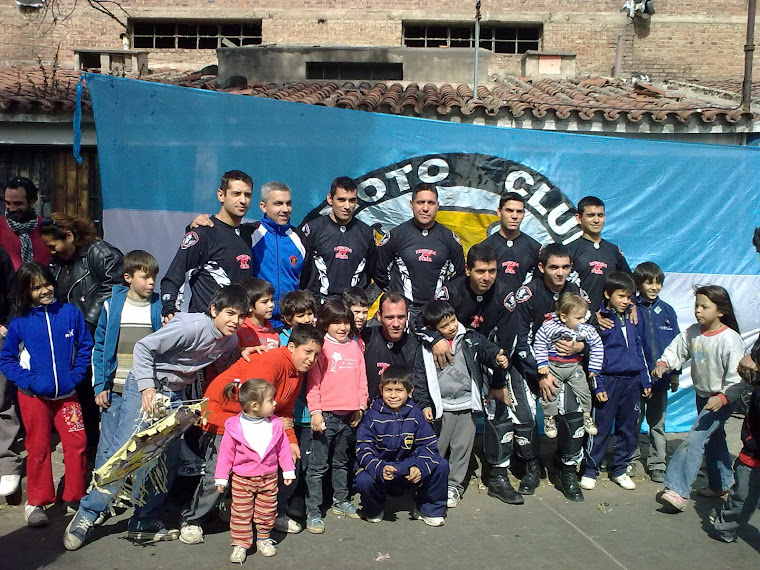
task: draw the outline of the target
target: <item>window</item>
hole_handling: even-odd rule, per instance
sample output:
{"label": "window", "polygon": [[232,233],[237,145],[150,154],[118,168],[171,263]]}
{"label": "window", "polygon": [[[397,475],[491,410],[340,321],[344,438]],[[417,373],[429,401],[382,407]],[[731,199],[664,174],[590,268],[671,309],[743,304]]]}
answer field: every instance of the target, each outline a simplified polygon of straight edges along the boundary
{"label": "window", "polygon": [[131,21],[133,48],[138,49],[215,49],[221,47],[236,47],[254,45],[262,44],[261,21],[215,23],[207,22],[154,21]]}
{"label": "window", "polygon": [[321,80],[403,80],[403,63],[373,62],[306,62],[306,79]]}
{"label": "window", "polygon": [[[483,24],[480,28],[480,47],[490,50],[495,53],[510,54],[522,54],[529,50],[539,50],[542,31],[542,25],[515,25]],[[406,47],[445,47],[470,48],[474,47],[474,24],[441,25],[431,24],[404,24],[403,42]]]}

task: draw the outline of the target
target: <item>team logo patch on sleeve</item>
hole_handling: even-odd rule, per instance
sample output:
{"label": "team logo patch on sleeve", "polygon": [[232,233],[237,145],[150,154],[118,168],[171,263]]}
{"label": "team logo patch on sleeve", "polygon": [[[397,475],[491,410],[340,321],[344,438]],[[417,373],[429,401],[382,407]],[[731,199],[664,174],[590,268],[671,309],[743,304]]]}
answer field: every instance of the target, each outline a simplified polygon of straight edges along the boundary
{"label": "team logo patch on sleeve", "polygon": [[294,255],[289,256],[290,265],[294,267],[298,264],[298,257]]}
{"label": "team logo patch on sleeve", "polygon": [[526,286],[522,286],[517,290],[516,295],[516,303],[522,303],[528,300],[532,297],[532,293],[530,289]]}
{"label": "team logo patch on sleeve", "polygon": [[461,241],[459,237],[456,233],[452,231],[452,234],[456,242],[461,245]]}
{"label": "team logo patch on sleeve", "polygon": [[390,231],[383,235],[378,239],[377,235],[376,237],[376,246],[379,247],[385,245],[390,239],[391,232]]}
{"label": "team logo patch on sleeve", "polygon": [[305,236],[309,236],[310,234],[310,228],[308,223],[307,223],[303,225],[302,230]]}
{"label": "team logo patch on sleeve", "polygon": [[449,294],[448,289],[445,285],[436,293],[435,298],[438,300],[445,300],[445,301],[449,300]]}
{"label": "team logo patch on sleeve", "polygon": [[192,231],[186,233],[181,243],[180,249],[187,249],[195,245],[199,242],[199,238],[196,232]]}
{"label": "team logo patch on sleeve", "polygon": [[581,288],[579,290],[580,297],[581,296],[586,303],[590,305],[592,303],[591,302],[590,298],[586,292],[586,291]]}
{"label": "team logo patch on sleeve", "polygon": [[504,298],[504,304],[505,308],[512,312],[515,308],[517,303],[515,293],[511,292]]}

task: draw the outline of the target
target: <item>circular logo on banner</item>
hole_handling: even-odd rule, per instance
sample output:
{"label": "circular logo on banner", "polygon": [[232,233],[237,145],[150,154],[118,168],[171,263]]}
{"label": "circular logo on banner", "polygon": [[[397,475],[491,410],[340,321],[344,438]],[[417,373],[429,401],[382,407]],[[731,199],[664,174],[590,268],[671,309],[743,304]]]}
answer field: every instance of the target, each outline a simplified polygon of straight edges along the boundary
{"label": "circular logo on banner", "polygon": [[[411,190],[420,182],[435,184],[438,190],[440,208],[436,219],[456,233],[461,240],[465,250],[499,229],[498,204],[501,193],[513,191],[523,196],[526,202],[526,215],[520,230],[542,242],[569,243],[581,235],[581,229],[574,217],[575,210],[572,203],[557,186],[540,173],[519,163],[505,159],[481,154],[452,153],[419,156],[378,169],[356,178],[358,189],[358,202],[355,215],[385,237],[391,229],[413,217],[409,203]],[[330,211],[330,206],[324,201],[306,216],[306,222]]]}

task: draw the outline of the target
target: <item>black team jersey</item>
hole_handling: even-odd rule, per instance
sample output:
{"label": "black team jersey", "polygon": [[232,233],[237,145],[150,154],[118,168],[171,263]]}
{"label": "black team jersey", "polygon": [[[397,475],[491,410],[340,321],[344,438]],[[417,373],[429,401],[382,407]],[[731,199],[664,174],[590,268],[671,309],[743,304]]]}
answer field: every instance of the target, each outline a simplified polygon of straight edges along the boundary
{"label": "black team jersey", "polygon": [[587,293],[591,301],[590,310],[595,314],[602,305],[604,298],[603,292],[606,275],[613,271],[621,271],[630,275],[632,272],[622,252],[619,247],[603,239],[598,244],[582,237],[568,244],[571,255],[571,260],[580,285]]}
{"label": "black team jersey", "polygon": [[306,236],[307,250],[312,251],[311,259],[306,261],[301,283],[318,298],[341,295],[344,289],[352,286],[367,287],[375,271],[376,251],[374,229],[354,217],[347,225],[339,225],[327,215],[323,215],[302,225],[302,232]]}
{"label": "black team jersey", "polygon": [[379,386],[380,377],[387,367],[391,365],[402,365],[411,371],[419,344],[415,337],[405,332],[402,338],[396,342],[386,340],[383,336],[381,326],[365,326],[360,333],[365,344],[364,353],[367,375],[369,397],[371,401],[380,395]]}
{"label": "black team jersey", "polygon": [[515,364],[529,382],[532,388],[535,388],[535,378],[537,374],[537,365],[532,350],[533,337],[543,322],[548,319],[555,310],[556,302],[562,294],[567,292],[580,294],[588,303],[588,298],[585,292],[574,283],[566,282],[562,290],[556,293],[549,289],[542,276],[534,279],[527,284],[519,288],[514,295],[514,303],[509,302],[514,308],[515,313],[511,328],[516,337],[514,341],[515,347],[513,355]]}
{"label": "black team jersey", "polygon": [[497,280],[491,288],[480,296],[471,290],[468,276],[464,275],[450,281],[442,289],[437,298],[448,301],[454,309],[458,320],[464,326],[475,330],[487,337],[498,327],[507,326],[507,318],[513,313],[507,309],[510,292],[505,285]]}
{"label": "black team jersey", "polygon": [[180,247],[164,277],[161,281],[162,315],[178,312],[186,294],[186,280],[189,284],[192,294],[188,309],[189,312],[205,312],[214,294],[223,286],[238,282],[242,277],[251,275],[251,237],[250,228],[243,226],[236,228],[224,223],[212,215],[213,227],[200,227],[188,230],[182,240]]}
{"label": "black team jersey", "polygon": [[384,236],[378,248],[375,282],[383,291],[392,290],[403,294],[412,306],[419,308],[437,295],[446,281],[464,273],[464,254],[459,238],[450,230],[441,224],[436,222],[430,229],[420,229],[412,219],[398,226]]}
{"label": "black team jersey", "polygon": [[521,232],[515,240],[508,240],[497,232],[487,237],[482,243],[490,246],[495,250],[497,257],[497,279],[506,285],[510,291],[515,291],[526,282],[529,274],[537,275],[536,271],[537,259],[541,246],[540,242]]}

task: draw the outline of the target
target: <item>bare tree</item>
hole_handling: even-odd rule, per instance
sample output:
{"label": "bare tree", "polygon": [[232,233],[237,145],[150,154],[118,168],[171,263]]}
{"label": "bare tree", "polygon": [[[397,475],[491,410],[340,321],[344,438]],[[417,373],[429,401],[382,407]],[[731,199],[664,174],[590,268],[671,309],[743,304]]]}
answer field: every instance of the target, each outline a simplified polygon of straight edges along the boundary
{"label": "bare tree", "polygon": [[81,6],[94,10],[110,18],[119,24],[123,28],[125,32],[128,32],[127,18],[130,16],[118,0],[46,0],[40,9],[27,9],[27,13],[36,13],[39,20],[45,26],[49,26],[48,29],[43,29],[43,32],[48,32],[56,25],[66,22],[74,13],[77,8]]}

